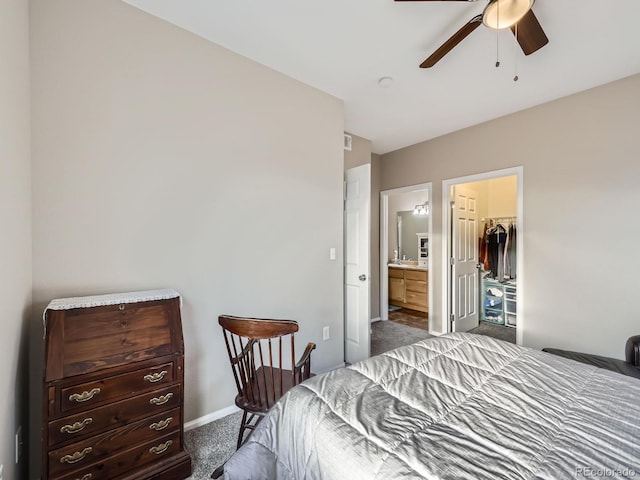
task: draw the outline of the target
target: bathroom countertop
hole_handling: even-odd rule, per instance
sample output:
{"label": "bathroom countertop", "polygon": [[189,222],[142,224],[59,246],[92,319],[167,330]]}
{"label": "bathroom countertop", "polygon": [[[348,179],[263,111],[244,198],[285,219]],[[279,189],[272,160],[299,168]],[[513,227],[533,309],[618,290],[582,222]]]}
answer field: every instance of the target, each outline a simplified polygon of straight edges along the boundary
{"label": "bathroom countertop", "polygon": [[396,268],[413,270],[428,271],[428,267],[423,267],[415,265],[409,265],[401,264],[389,263],[388,266],[390,268]]}

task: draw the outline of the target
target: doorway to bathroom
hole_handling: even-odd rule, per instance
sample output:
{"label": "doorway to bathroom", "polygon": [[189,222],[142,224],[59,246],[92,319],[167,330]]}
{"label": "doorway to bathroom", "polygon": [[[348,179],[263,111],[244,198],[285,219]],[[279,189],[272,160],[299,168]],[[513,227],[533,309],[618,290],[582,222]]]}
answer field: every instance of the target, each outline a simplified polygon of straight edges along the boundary
{"label": "doorway to bathroom", "polygon": [[382,191],[380,198],[380,321],[390,321],[415,329],[421,329],[423,333],[407,329],[402,330],[402,335],[413,333],[426,336],[429,329],[429,312],[432,287],[429,250],[429,243],[432,230],[431,199],[432,190],[431,182],[417,185]]}

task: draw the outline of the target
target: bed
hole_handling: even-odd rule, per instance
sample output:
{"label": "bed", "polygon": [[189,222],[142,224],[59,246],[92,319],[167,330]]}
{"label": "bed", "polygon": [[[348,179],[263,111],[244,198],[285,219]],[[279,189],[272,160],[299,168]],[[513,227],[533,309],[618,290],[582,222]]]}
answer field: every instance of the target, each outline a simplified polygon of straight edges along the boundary
{"label": "bed", "polygon": [[224,478],[228,480],[265,479],[289,480],[300,479],[346,480],[375,479],[507,479],[640,478],[640,380],[480,335],[457,333],[422,341],[310,379],[292,390],[276,404],[245,443],[224,466]]}

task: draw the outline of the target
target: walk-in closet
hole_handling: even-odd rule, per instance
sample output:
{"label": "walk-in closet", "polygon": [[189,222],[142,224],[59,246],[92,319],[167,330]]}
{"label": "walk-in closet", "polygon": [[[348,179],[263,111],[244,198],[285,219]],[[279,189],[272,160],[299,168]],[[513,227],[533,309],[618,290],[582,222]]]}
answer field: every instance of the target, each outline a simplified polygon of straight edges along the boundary
{"label": "walk-in closet", "polygon": [[[472,331],[515,342],[518,323],[517,294],[517,266],[518,182],[517,176],[513,175],[454,185],[451,190],[452,206],[451,218],[454,219],[451,230],[452,273],[451,304],[455,306],[454,313],[455,331]],[[477,249],[467,247],[473,242],[477,242]]]}

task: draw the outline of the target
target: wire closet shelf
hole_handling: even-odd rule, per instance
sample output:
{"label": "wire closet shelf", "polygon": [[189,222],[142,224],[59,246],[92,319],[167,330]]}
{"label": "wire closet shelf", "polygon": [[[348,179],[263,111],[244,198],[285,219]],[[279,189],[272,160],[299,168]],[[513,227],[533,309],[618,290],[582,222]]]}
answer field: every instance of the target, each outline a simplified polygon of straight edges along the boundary
{"label": "wire closet shelf", "polygon": [[517,220],[517,216],[506,216],[504,217],[482,217],[480,220],[490,226],[493,226],[499,224],[515,224]]}

